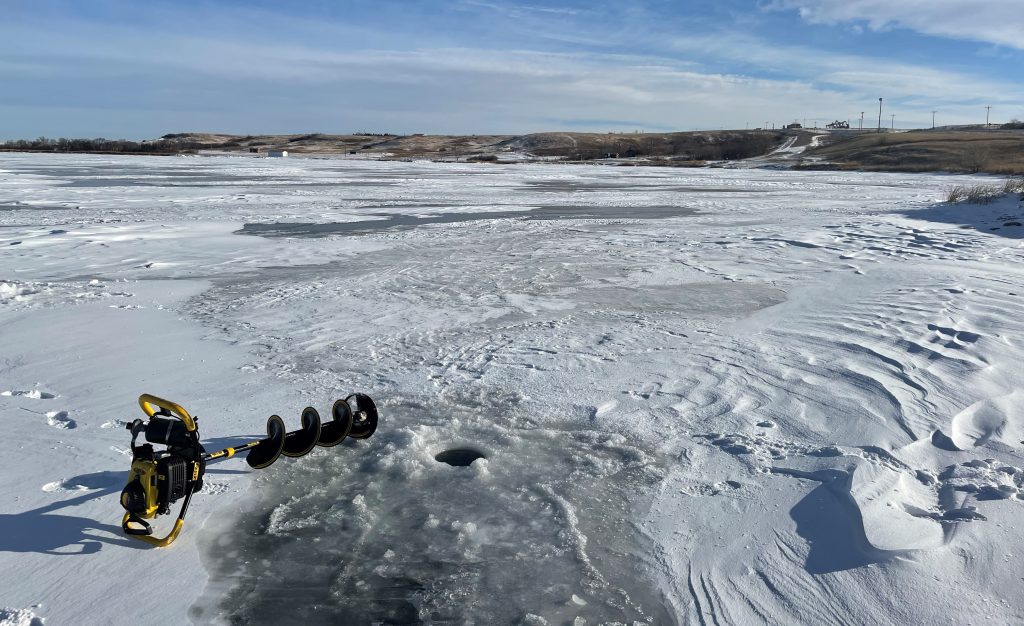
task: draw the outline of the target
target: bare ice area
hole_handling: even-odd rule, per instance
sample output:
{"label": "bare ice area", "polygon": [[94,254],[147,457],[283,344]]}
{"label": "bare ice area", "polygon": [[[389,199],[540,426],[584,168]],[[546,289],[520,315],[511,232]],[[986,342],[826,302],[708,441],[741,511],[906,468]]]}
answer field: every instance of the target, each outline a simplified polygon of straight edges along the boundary
{"label": "bare ice area", "polygon": [[[1024,209],[1016,196],[982,206],[940,204],[948,186],[985,180],[969,176],[541,165],[485,165],[227,157],[120,157],[0,154],[0,455],[0,577],[0,623],[69,623],[634,624],[860,623],[899,624],[1020,623],[1024,618],[1020,529],[1024,527],[1024,314]],[[258,435],[271,412],[296,425],[302,406],[324,407],[353,390],[373,395],[383,415],[376,435],[250,473],[239,459],[213,465],[177,544],[157,551],[121,535],[118,497],[131,460],[124,423],[137,417],[140,392],[172,398],[197,414],[208,446],[232,445]],[[177,589],[175,600],[126,592],[124,580]]]}

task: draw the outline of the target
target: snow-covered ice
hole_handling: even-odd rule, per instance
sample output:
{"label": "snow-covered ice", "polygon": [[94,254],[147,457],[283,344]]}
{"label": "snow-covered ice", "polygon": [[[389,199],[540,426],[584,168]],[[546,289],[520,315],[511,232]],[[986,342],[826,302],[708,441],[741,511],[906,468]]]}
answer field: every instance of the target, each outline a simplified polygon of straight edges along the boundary
{"label": "snow-covered ice", "polygon": [[[490,165],[221,157],[166,158],[0,154],[0,456],[0,623],[273,623],[283,618],[310,623],[854,623],[909,624],[1016,623],[1024,620],[1019,532],[1024,520],[1023,227],[1019,197],[980,206],[942,206],[946,188],[980,180],[967,176],[545,165]],[[383,417],[376,435],[250,474],[238,458],[212,466],[179,541],[158,551],[121,536],[118,497],[131,458],[124,423],[139,415],[134,398],[144,392],[174,399],[198,415],[209,448],[257,437],[272,412],[294,426],[307,403],[321,409],[353,390],[376,398]],[[437,462],[436,455],[460,447],[484,455],[465,468]],[[146,588],[173,586],[175,595],[133,593],[124,581]]]}

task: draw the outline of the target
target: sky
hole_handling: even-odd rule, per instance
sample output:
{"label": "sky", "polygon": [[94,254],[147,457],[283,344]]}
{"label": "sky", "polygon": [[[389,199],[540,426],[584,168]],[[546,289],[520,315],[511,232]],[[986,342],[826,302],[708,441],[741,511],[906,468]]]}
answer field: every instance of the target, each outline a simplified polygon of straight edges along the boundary
{"label": "sky", "polygon": [[984,123],[989,105],[992,123],[1024,118],[1024,13],[1021,0],[616,0],[273,0],[150,0],[0,0],[0,139],[54,137],[154,138],[166,133],[192,131],[243,134],[322,132],[509,134],[548,131],[665,131],[776,126],[796,121],[812,126],[840,120],[877,127],[882,97],[882,125],[909,128],[937,125]]}

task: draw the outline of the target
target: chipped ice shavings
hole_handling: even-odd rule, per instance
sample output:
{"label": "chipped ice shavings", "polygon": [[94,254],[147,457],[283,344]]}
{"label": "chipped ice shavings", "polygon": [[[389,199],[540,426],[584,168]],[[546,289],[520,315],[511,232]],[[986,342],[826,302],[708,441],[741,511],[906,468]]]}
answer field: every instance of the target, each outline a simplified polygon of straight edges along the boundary
{"label": "chipped ice shavings", "polygon": [[7,607],[0,608],[0,626],[43,626],[44,622],[43,618],[37,616],[31,609],[39,608],[42,605],[33,605],[32,607],[24,609],[15,609]]}
{"label": "chipped ice shavings", "polygon": [[202,493],[207,494],[219,494],[228,492],[230,490],[230,486],[226,483],[212,481],[208,479],[204,479],[202,489]]}
{"label": "chipped ice shavings", "polygon": [[320,525],[321,522],[318,515],[300,516],[295,516],[292,511],[292,506],[295,502],[294,498],[290,503],[283,503],[278,505],[271,511],[268,522],[267,529],[267,534],[277,536],[287,535],[303,529],[313,528]]}
{"label": "chipped ice shavings", "polygon": [[7,303],[8,301],[21,302],[25,301],[38,292],[36,288],[28,284],[17,281],[0,281],[0,303]]}

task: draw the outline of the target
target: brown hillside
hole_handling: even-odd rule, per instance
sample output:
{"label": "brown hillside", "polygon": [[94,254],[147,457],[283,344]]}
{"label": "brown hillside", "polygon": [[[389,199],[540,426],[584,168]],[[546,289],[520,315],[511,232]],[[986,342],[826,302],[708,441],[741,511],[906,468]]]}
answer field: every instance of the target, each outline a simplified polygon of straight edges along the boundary
{"label": "brown hillside", "polygon": [[[927,130],[893,133],[873,133],[841,137],[835,136],[828,144],[807,151],[804,156],[825,159],[829,168],[916,172],[938,171],[1024,175],[1024,130],[962,131]],[[821,164],[808,164],[807,167],[821,167]]]}

